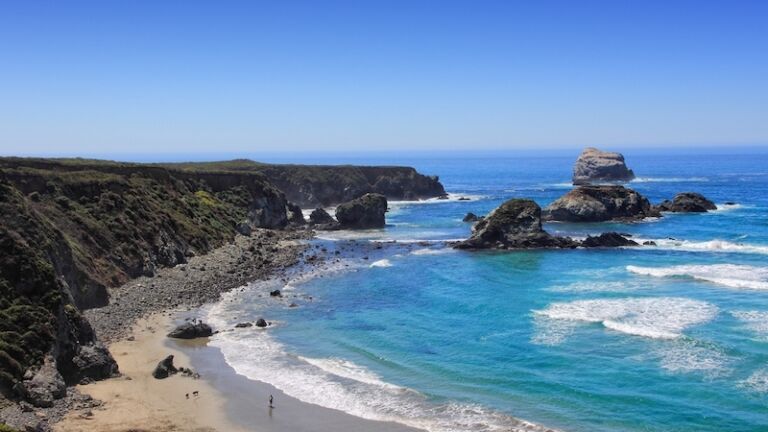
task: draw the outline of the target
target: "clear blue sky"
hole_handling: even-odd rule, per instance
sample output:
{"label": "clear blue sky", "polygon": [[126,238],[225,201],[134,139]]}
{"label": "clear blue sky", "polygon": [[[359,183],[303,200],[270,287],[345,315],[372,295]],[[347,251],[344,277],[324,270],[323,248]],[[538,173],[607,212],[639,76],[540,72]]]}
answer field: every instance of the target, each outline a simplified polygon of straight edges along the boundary
{"label": "clear blue sky", "polygon": [[719,144],[768,145],[768,1],[465,1],[231,1],[6,1],[0,2],[0,154],[184,153],[341,150],[570,148],[591,145],[609,147]]}

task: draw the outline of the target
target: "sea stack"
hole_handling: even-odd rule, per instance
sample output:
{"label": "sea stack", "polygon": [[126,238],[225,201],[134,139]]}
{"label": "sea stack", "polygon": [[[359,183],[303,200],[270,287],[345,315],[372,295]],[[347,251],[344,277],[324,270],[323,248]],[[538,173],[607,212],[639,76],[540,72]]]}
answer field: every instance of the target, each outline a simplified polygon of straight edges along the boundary
{"label": "sea stack", "polygon": [[385,225],[385,214],[387,210],[387,200],[384,195],[375,193],[369,193],[358,198],[339,205],[336,209],[335,215],[342,229],[362,229],[383,228]]}
{"label": "sea stack", "polygon": [[593,147],[589,147],[584,149],[578,158],[574,166],[572,181],[574,185],[586,185],[603,182],[626,182],[635,178],[633,171],[627,167],[623,155],[615,152],[605,152]]}

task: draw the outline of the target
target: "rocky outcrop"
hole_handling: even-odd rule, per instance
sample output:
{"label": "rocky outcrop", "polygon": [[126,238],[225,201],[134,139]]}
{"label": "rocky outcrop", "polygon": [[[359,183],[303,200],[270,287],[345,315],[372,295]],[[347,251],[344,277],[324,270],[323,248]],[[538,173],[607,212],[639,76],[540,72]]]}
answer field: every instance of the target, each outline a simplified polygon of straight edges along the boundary
{"label": "rocky outcrop", "polygon": [[210,337],[213,333],[212,329],[209,325],[199,321],[188,322],[178,326],[166,336],[171,338],[184,339],[192,339],[206,337]]}
{"label": "rocky outcrop", "polygon": [[16,391],[30,403],[37,407],[52,407],[55,399],[63,398],[66,394],[66,385],[63,378],[57,369],[55,359],[51,356],[47,356],[42,365],[36,371],[28,370],[24,380],[16,384]]}
{"label": "rocky outcrop", "polygon": [[155,379],[162,379],[167,378],[172,375],[177,373],[179,370],[173,365],[174,356],[169,354],[165,359],[161,360],[153,371],[152,374]]}
{"label": "rocky outcrop", "polygon": [[477,222],[483,219],[485,217],[479,216],[471,212],[468,212],[461,221],[466,222]]}
{"label": "rocky outcrop", "polygon": [[682,213],[693,212],[699,212],[699,213],[717,209],[715,203],[709,200],[699,193],[691,192],[678,193],[672,200],[665,200],[654,208],[658,211],[667,212],[678,212]]}
{"label": "rocky outcrop", "polygon": [[288,202],[286,208],[288,224],[292,226],[304,226],[307,222],[304,217],[301,207],[294,203]]}
{"label": "rocky outcrop", "polygon": [[652,207],[649,201],[636,191],[617,185],[611,186],[581,186],[572,190],[545,208],[544,213],[544,219],[548,221],[583,222],[596,222],[614,220],[628,221],[639,220],[649,217],[657,217],[661,214]]}
{"label": "rocky outcrop", "polygon": [[576,247],[577,243],[570,239],[553,236],[543,230],[541,222],[541,209],[534,201],[526,199],[511,199],[504,203],[475,225],[471,237],[455,246],[460,249],[518,249],[541,248],[565,248]]}
{"label": "rocky outcrop", "polygon": [[324,209],[318,206],[310,215],[310,219],[309,223],[310,227],[314,228],[318,230],[336,230],[340,229],[340,224]]}
{"label": "rocky outcrop", "polygon": [[361,197],[339,205],[336,209],[336,219],[342,228],[347,229],[362,229],[383,228],[385,225],[385,214],[387,210],[387,200],[385,196],[380,194],[370,193]]}
{"label": "rocky outcrop", "polygon": [[603,233],[598,236],[589,236],[579,244],[581,246],[586,248],[607,247],[639,246],[638,243],[618,233],[612,232],[607,233]]}
{"label": "rocky outcrop", "polygon": [[580,185],[605,182],[629,181],[635,178],[633,171],[626,166],[624,158],[622,154],[613,152],[605,152],[592,147],[588,147],[582,151],[575,164],[573,172],[573,185]]}

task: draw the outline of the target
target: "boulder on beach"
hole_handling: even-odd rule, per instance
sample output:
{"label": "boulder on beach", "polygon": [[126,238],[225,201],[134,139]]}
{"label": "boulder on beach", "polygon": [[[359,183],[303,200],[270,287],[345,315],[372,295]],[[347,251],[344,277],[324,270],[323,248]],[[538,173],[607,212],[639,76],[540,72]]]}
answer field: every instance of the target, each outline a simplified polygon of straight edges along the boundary
{"label": "boulder on beach", "polygon": [[534,201],[527,199],[511,199],[504,203],[475,225],[473,232],[470,238],[457,244],[455,247],[459,249],[514,249],[537,248],[563,248],[576,247],[577,243],[569,238],[565,238],[553,236],[543,230],[541,223],[541,209]]}
{"label": "boulder on beach", "polygon": [[152,373],[153,377],[157,379],[163,379],[168,377],[178,372],[178,369],[173,365],[174,355],[169,355],[164,359],[160,361]]}
{"label": "boulder on beach", "polygon": [[342,228],[349,229],[360,229],[383,228],[385,225],[385,214],[387,210],[387,200],[384,195],[373,193],[368,193],[361,197],[339,205],[336,209],[336,218]]}
{"label": "boulder on beach", "polygon": [[712,210],[716,210],[717,206],[711,201],[699,193],[691,192],[682,192],[684,193],[679,193],[671,200],[666,200],[659,204],[656,208],[659,211],[670,212],[678,212],[682,213],[691,212],[706,212]]}
{"label": "boulder on beach", "polygon": [[572,180],[574,185],[581,185],[604,182],[630,181],[635,178],[633,171],[627,167],[623,155],[615,152],[607,152],[591,147],[584,149],[578,158],[574,166]]}
{"label": "boulder on beach", "polygon": [[256,326],[262,328],[269,326],[266,320],[262,318],[258,318],[256,322]]}
{"label": "boulder on beach", "polygon": [[605,185],[601,186],[578,186],[546,207],[543,214],[545,221],[583,222],[596,222],[614,220],[622,220],[626,221],[639,220],[648,217],[657,217],[661,214],[654,208],[646,198],[634,190],[617,185]]}
{"label": "boulder on beach", "polygon": [[203,322],[198,321],[185,323],[177,327],[166,336],[179,339],[191,339],[211,336],[213,332],[211,327]]}
{"label": "boulder on beach", "polygon": [[603,233],[597,236],[589,236],[581,242],[581,246],[586,248],[605,247],[639,246],[638,243],[616,232],[609,232],[607,233]]}

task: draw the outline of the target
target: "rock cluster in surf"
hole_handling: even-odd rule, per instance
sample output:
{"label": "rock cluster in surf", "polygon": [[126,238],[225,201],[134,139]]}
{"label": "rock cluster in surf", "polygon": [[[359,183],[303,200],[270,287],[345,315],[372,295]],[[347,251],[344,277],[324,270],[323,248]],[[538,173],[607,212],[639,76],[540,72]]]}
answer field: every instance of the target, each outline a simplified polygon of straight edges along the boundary
{"label": "rock cluster in surf", "polygon": [[472,236],[454,246],[459,249],[518,249],[551,248],[602,247],[634,246],[638,244],[617,233],[607,233],[581,241],[574,240],[568,237],[561,237],[548,234],[542,227],[541,209],[534,201],[527,199],[511,199],[502,204],[474,226]]}

